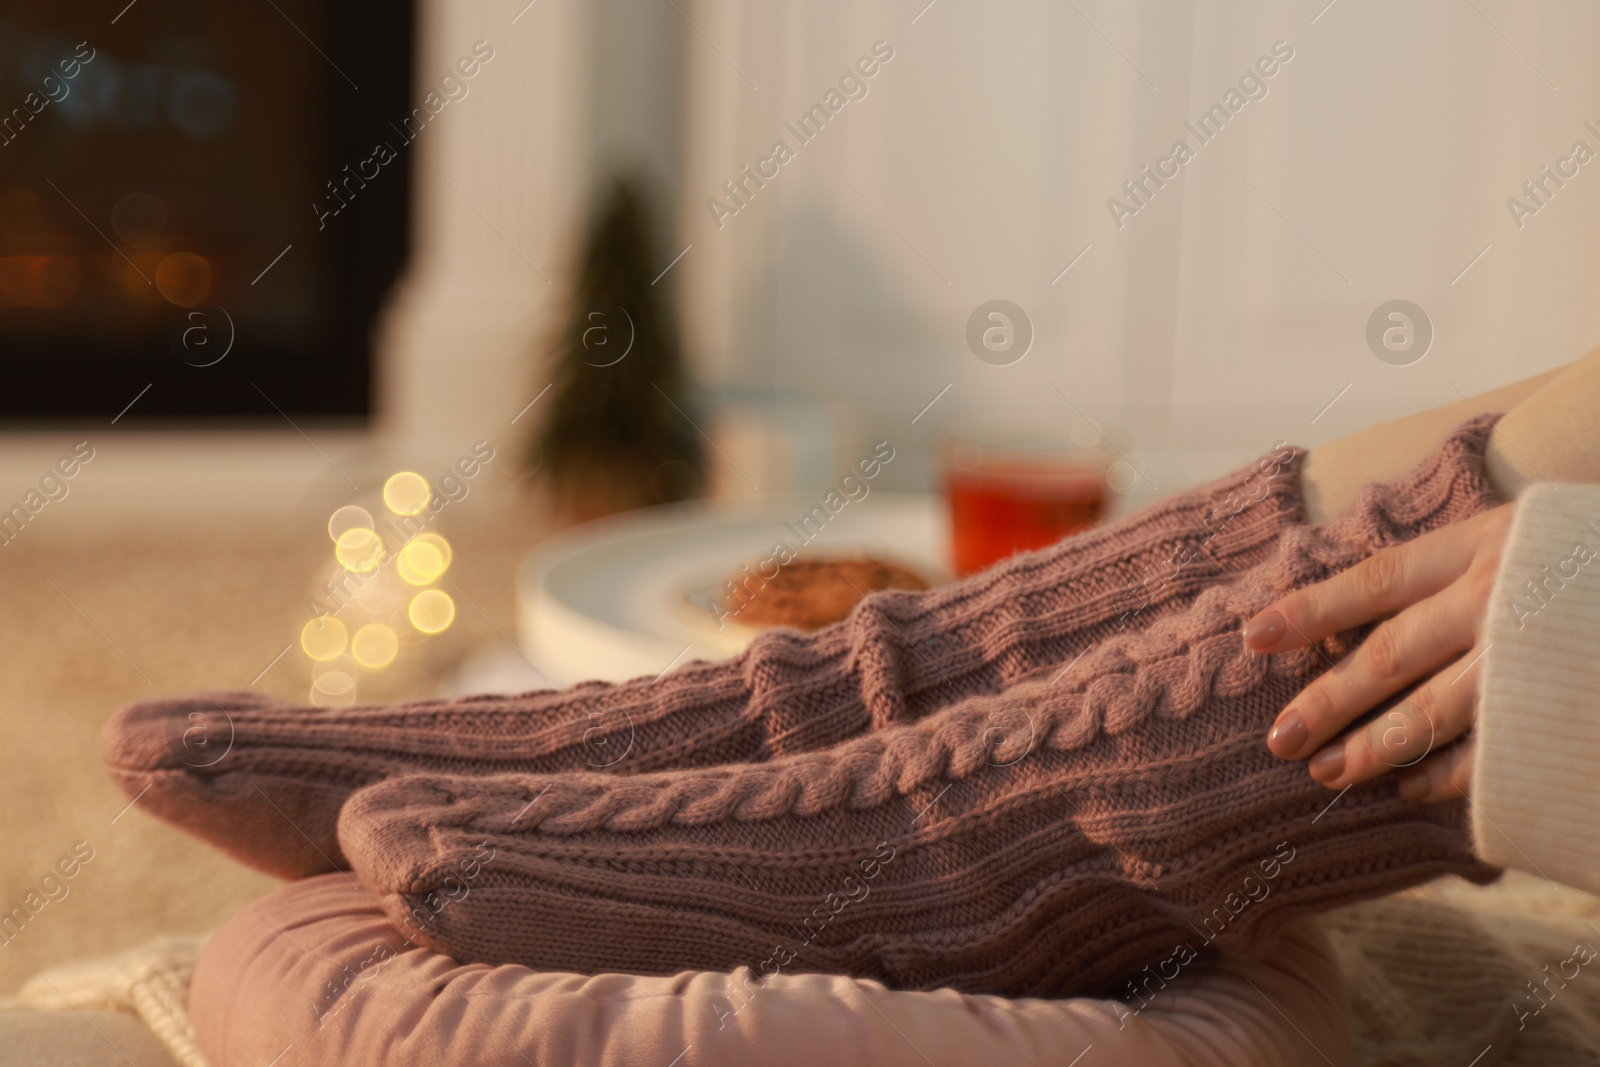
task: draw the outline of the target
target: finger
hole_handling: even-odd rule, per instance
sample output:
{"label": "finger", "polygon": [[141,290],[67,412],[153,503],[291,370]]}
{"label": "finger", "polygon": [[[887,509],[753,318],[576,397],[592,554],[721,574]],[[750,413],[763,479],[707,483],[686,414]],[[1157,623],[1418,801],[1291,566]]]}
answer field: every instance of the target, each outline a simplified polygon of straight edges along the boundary
{"label": "finger", "polygon": [[1268,736],[1268,747],[1282,758],[1299,758],[1314,751],[1347,728],[1349,724],[1418,679],[1440,669],[1474,644],[1477,614],[1466,603],[1471,591],[1454,587],[1410,607],[1379,627],[1349,656],[1307,686],[1278,717]]}
{"label": "finger", "polygon": [[1398,787],[1402,798],[1423,802],[1438,802],[1468,795],[1476,739],[1469,736],[1462,742],[1432,756],[1402,777]]}
{"label": "finger", "polygon": [[1324,581],[1288,594],[1254,616],[1243,629],[1246,645],[1256,652],[1284,652],[1394,613],[1444,588],[1466,571],[1473,558],[1476,540],[1474,523],[1470,520],[1430,532],[1408,543],[1384,549],[1351,568]]}
{"label": "finger", "polygon": [[1472,725],[1476,703],[1475,675],[1480,658],[1475,654],[1457,661],[1416,688],[1411,694],[1359,729],[1327,746],[1311,758],[1307,768],[1314,778],[1334,789],[1392,771],[1412,768],[1465,734]]}

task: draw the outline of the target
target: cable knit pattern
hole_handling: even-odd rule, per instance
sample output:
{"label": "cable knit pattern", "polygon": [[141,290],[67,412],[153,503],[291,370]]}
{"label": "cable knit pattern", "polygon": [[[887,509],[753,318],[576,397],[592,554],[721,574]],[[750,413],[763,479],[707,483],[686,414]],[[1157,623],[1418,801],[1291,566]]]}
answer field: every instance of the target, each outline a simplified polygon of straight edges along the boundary
{"label": "cable knit pattern", "polygon": [[399,777],[356,793],[340,818],[340,838],[358,873],[409,937],[463,961],[516,962],[547,969],[672,973],[684,968],[827,971],[873,978],[898,987],[1049,996],[1102,992],[1142,967],[1179,968],[1215,944],[1248,951],[1289,917],[1454,873],[1484,881],[1495,871],[1472,858],[1461,805],[1409,805],[1385,779],[1333,794],[1265,750],[1264,731],[1283,705],[1362,636],[1350,633],[1298,652],[1265,658],[1243,649],[1240,624],[1274,598],[1395,544],[1498,504],[1481,471],[1492,419],[1465,423],[1425,462],[1394,485],[1368,487],[1351,510],[1322,528],[1286,528],[1275,553],[1247,572],[1217,577],[1182,610],[1148,618],[1139,629],[1107,637],[1060,671],[1035,673],[1000,692],[967,696],[930,715],[863,734],[819,753],[625,778],[584,773]]}
{"label": "cable knit pattern", "polygon": [[1268,557],[1283,530],[1303,520],[1295,452],[1285,447],[1228,476],[953,585],[929,591],[877,593],[841,623],[810,635],[781,630],[761,636],[742,656],[720,663],[691,662],[662,678],[580,685],[569,690],[344,709],[286,707],[256,694],[217,694],[131,704],[111,719],[103,734],[103,752],[113,779],[141,806],[269,873],[295,878],[347,865],[336,834],[337,813],[354,790],[395,775],[424,772],[470,775],[578,771],[623,775],[766,760],[828,747],[872,730],[918,720],[969,696],[998,693],[1123,631],[1182,610],[1217,579],[1248,570]]}

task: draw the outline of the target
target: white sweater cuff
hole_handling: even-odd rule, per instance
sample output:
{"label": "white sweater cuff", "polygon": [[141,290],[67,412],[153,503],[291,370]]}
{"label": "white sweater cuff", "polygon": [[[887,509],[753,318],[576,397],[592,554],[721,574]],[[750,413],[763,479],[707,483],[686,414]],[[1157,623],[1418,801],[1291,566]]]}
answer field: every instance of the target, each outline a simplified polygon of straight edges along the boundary
{"label": "white sweater cuff", "polygon": [[1474,846],[1485,861],[1534,873],[1592,892],[1600,892],[1600,851],[1594,847],[1595,828],[1600,825],[1600,486],[1539,485],[1520,497],[1489,605],[1483,638],[1488,647],[1482,662],[1472,786]]}

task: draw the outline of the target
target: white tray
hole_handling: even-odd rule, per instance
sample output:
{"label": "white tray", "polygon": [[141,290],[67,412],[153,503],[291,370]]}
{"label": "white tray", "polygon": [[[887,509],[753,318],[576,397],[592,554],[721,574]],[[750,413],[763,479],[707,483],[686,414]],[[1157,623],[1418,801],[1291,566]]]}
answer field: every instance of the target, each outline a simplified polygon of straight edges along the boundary
{"label": "white tray", "polygon": [[690,659],[721,659],[739,652],[753,635],[743,627],[718,628],[709,606],[720,582],[741,565],[768,557],[780,539],[804,558],[861,553],[906,563],[936,582],[948,576],[948,519],[943,499],[935,495],[875,493],[847,504],[805,545],[795,531],[799,518],[821,502],[822,493],[752,502],[698,503],[644,509],[574,527],[545,542],[526,557],[517,573],[519,636],[522,652],[553,685],[563,686],[590,679],[617,681],[663,673]]}

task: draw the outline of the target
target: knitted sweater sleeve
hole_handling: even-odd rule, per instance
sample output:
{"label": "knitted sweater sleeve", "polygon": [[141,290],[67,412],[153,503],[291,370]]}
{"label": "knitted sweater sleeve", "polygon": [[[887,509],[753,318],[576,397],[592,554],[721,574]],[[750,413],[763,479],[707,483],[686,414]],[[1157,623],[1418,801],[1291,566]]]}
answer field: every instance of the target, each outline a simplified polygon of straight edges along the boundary
{"label": "knitted sweater sleeve", "polygon": [[1600,486],[1547,485],[1532,487],[1519,499],[1486,617],[1473,773],[1473,833],[1477,853],[1490,863],[1523,870],[1600,894],[1600,845],[1593,832],[1600,820],[1600,572]]}

